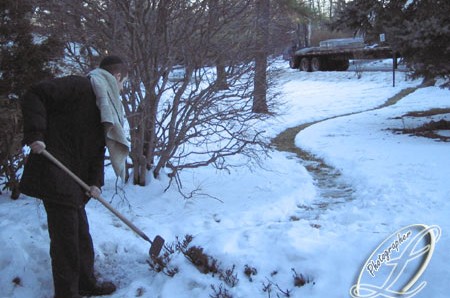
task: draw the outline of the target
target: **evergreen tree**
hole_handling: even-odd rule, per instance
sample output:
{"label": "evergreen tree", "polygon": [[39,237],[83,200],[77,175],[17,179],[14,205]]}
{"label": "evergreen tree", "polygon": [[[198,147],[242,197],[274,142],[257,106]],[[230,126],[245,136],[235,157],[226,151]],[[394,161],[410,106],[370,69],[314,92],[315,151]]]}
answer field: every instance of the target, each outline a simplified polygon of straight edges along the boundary
{"label": "evergreen tree", "polygon": [[0,93],[15,98],[19,97],[29,85],[38,80],[51,77],[52,70],[48,62],[61,56],[62,52],[62,47],[56,38],[33,35],[33,28],[32,24],[33,8],[30,0],[1,0],[0,6]]}
{"label": "evergreen tree", "polygon": [[427,79],[438,77],[450,78],[450,1],[444,0],[415,0],[404,7],[403,14],[403,18],[400,24],[386,29],[391,35],[396,37],[392,40],[393,47],[401,53],[406,63],[413,69],[413,73],[415,77],[423,77]]}
{"label": "evergreen tree", "polygon": [[30,0],[1,0],[0,5],[0,132],[0,182],[1,190],[7,189],[11,191],[11,197],[16,200],[20,194],[18,186],[19,177],[18,173],[23,164],[24,159],[21,142],[21,115],[19,105],[17,100],[32,83],[50,77],[52,73],[49,61],[59,56],[62,51],[59,42],[55,39],[33,34],[32,18],[34,9]]}
{"label": "evergreen tree", "polygon": [[338,13],[336,19],[332,24],[333,29],[353,29],[355,33],[360,32],[365,38],[365,42],[378,42],[378,36],[382,33],[386,33],[386,41],[395,51],[399,52],[406,63],[412,69],[414,77],[423,77],[427,79],[439,76],[450,77],[450,1],[444,0],[415,0],[411,1],[401,0],[384,1],[380,0],[355,0],[347,3]]}

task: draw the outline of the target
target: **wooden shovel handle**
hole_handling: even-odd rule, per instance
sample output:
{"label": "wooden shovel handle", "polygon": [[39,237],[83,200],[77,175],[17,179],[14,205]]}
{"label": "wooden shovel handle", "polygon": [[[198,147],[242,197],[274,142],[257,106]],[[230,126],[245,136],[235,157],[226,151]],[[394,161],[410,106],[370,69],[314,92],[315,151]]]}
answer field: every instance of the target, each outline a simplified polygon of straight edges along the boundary
{"label": "wooden shovel handle", "polygon": [[[100,196],[96,197],[93,197],[101,203],[110,211],[142,238],[152,244],[152,242],[146,234],[137,227],[129,220],[120,213],[115,209],[105,200]],[[58,166],[70,176],[78,183],[81,185],[84,190],[88,192],[90,191],[90,187],[63,164],[51,154],[46,150],[44,149],[42,152],[43,155]]]}

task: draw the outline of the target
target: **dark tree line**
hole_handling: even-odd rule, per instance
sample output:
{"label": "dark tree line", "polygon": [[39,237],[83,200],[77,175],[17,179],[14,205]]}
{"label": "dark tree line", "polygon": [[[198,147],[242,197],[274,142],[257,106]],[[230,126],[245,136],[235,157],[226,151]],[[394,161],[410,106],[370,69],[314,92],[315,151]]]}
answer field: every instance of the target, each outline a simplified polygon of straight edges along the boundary
{"label": "dark tree line", "polygon": [[415,0],[411,1],[403,0],[355,0],[346,3],[338,13],[332,25],[338,29],[352,29],[356,33],[364,34],[366,41],[379,42],[379,35],[384,33],[386,37],[386,42],[400,53],[406,63],[413,71],[413,76],[428,79],[440,76],[448,78],[450,74],[450,1],[442,0]]}

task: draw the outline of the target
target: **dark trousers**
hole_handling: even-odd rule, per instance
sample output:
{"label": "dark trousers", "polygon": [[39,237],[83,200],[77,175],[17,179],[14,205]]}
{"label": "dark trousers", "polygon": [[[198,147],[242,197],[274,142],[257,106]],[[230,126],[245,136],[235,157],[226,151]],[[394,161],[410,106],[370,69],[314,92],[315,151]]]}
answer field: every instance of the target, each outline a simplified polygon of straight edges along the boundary
{"label": "dark trousers", "polygon": [[83,290],[92,288],[96,282],[94,275],[94,253],[92,241],[89,231],[88,221],[84,207],[76,208],[43,201],[47,213],[48,227],[50,239],[50,253],[52,264],[53,281],[55,292],[55,298],[71,298],[80,297],[79,290]]}

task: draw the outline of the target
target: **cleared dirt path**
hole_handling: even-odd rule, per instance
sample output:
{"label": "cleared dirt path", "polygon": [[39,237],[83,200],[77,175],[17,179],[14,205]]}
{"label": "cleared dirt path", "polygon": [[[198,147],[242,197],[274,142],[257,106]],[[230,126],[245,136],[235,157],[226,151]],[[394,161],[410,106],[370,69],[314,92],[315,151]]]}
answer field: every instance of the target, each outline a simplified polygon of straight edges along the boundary
{"label": "cleared dirt path", "polygon": [[404,97],[413,92],[419,88],[427,86],[424,84],[417,87],[404,89],[394,96],[389,99],[383,104],[377,107],[366,110],[353,113],[349,113],[336,116],[309,123],[302,124],[285,130],[274,138],[271,143],[277,150],[295,153],[301,164],[307,169],[314,179],[319,195],[316,200],[309,205],[299,205],[298,218],[293,218],[293,220],[298,219],[318,220],[322,211],[332,207],[332,205],[341,204],[354,199],[354,191],[351,186],[342,179],[340,172],[312,154],[300,148],[295,145],[295,136],[304,129],[317,123],[340,117],[343,117],[360,113],[380,109],[395,104]]}

